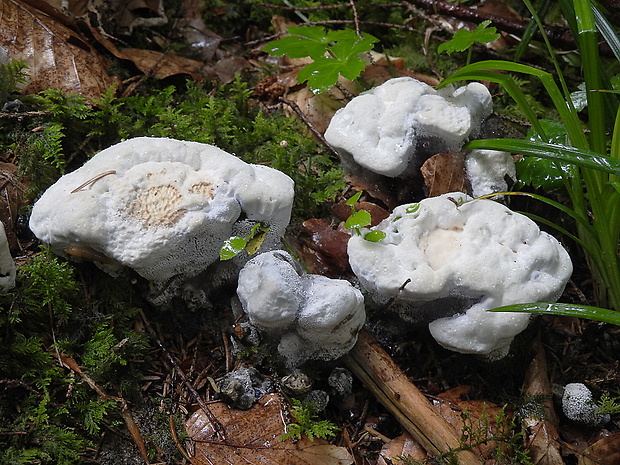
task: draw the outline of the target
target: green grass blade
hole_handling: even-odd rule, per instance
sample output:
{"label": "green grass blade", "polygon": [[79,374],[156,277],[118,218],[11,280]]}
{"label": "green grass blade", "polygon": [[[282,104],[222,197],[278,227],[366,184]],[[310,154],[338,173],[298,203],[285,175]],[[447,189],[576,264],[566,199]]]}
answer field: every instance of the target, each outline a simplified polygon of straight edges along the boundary
{"label": "green grass blade", "polygon": [[594,151],[605,153],[606,149],[606,127],[604,102],[602,93],[591,91],[602,89],[601,64],[598,49],[598,33],[590,0],[574,0],[575,15],[577,22],[578,33],[576,38],[579,46],[588,104],[588,112],[591,146]]}
{"label": "green grass blade", "polygon": [[620,39],[616,33],[613,27],[607,20],[605,17],[595,5],[593,5],[592,8],[596,25],[599,31],[609,46],[616,58],[620,63]]}
{"label": "green grass blade", "polygon": [[620,175],[620,160],[602,155],[591,151],[568,146],[537,141],[536,142],[518,139],[483,139],[471,141],[464,146],[465,149],[486,149],[508,151],[515,153],[549,159],[572,164],[585,168],[591,169],[609,174]]}
{"label": "green grass blade", "polygon": [[[532,19],[521,36],[521,39],[515,53],[515,60],[517,61],[521,59],[528,47],[536,31],[539,27],[534,15],[532,15]],[[551,0],[541,0],[537,6],[536,15],[539,18],[544,18],[548,12],[551,5]]]}
{"label": "green grass blade", "polygon": [[612,324],[616,325],[620,325],[620,312],[608,309],[596,307],[573,304],[557,303],[526,303],[524,304],[515,304],[496,308],[489,310],[495,312],[523,312],[539,314],[546,314],[560,316],[569,316],[583,318]]}
{"label": "green grass blade", "polygon": [[484,195],[485,196],[478,197],[478,199],[492,198],[500,195],[519,196],[529,197],[547,204],[561,211],[574,220],[581,226],[590,232],[592,232],[590,223],[584,218],[579,215],[573,210],[571,208],[567,207],[562,204],[551,199],[540,195],[526,192],[520,192],[512,191],[510,192],[502,192]]}
{"label": "green grass blade", "polygon": [[549,73],[527,65],[500,60],[488,60],[467,65],[442,81],[440,87],[461,80],[489,80],[503,85],[532,124],[537,132],[544,138],[544,133],[522,92],[511,77],[498,71],[522,73],[539,78],[553,102],[562,120],[572,144],[578,147],[588,149],[587,139],[584,134],[583,128],[577,114],[571,104],[565,99],[563,94],[555,82],[553,76]]}
{"label": "green grass blade", "polygon": [[554,229],[563,235],[571,239],[581,246],[588,253],[592,255],[595,251],[590,245],[586,243],[578,237],[568,231],[564,228],[553,222],[545,218],[531,213],[525,212],[519,212],[522,214],[539,223],[544,224]]}

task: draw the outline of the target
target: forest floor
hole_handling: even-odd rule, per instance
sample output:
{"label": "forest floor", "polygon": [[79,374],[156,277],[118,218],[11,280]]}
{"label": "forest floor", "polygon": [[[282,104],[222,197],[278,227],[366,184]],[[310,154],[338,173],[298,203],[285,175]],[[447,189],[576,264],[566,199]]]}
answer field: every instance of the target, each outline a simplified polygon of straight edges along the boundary
{"label": "forest floor", "polygon": [[[142,135],[167,136],[213,143],[238,154],[255,143],[252,162],[286,166],[298,185],[296,208],[284,242],[312,273],[354,280],[346,258],[345,200],[364,189],[363,207],[380,216],[404,200],[418,200],[434,181],[437,194],[463,182],[463,173],[449,166],[404,193],[389,185],[371,186],[340,171],[338,159],[321,137],[336,109],[357,93],[396,76],[410,76],[434,86],[465,63],[465,54],[438,54],[436,48],[456,30],[490,20],[502,35],[498,42],[474,48],[475,59],[508,58],[527,25],[516,6],[500,1],[452,3],[416,1],[393,4],[371,2],[315,3],[269,5],[252,1],[143,1],[137,6],[105,1],[74,2],[66,12],[60,4],[36,0],[4,0],[0,6],[0,37],[20,36],[19,42],[0,42],[0,64],[6,48],[8,58],[27,61],[29,54],[37,57],[19,94],[0,78],[0,95],[8,105],[0,113],[3,189],[2,218],[18,269],[18,287],[2,297],[0,376],[0,450],[0,463],[204,464],[344,464],[369,465],[457,463],[561,465],[620,464],[620,416],[614,413],[604,425],[589,426],[568,420],[561,409],[562,387],[569,383],[586,383],[596,399],[620,396],[620,327],[569,317],[538,317],[516,337],[507,356],[497,362],[445,350],[430,336],[427,325],[407,324],[388,308],[370,311],[359,352],[331,362],[309,362],[293,373],[280,360],[244,343],[247,335],[230,310],[235,284],[216,290],[207,312],[177,300],[172,308],[160,309],[148,303],[149,283],[131,272],[112,279],[91,262],[53,258],[27,229],[28,211],[38,195],[61,174],[76,168],[89,156],[124,138]],[[380,38],[376,53],[357,82],[346,81],[318,96],[295,80],[305,60],[270,57],[260,49],[292,25],[308,22],[334,28],[357,27]],[[223,401],[218,382],[240,367],[256,368],[257,403],[250,410],[240,410]],[[575,270],[560,301],[594,305],[594,292],[587,262],[576,245],[566,240]],[[505,134],[525,133],[528,127],[500,88],[492,85],[496,118]],[[365,356],[388,360],[379,367],[361,367],[380,372],[380,382],[354,376],[350,388],[333,383],[335,374],[350,373]],[[560,19],[549,27],[554,43],[567,56],[575,55],[574,43]],[[319,412],[292,403],[309,392],[331,399]],[[556,214],[528,200],[514,199],[512,209],[530,209],[557,222]],[[450,427],[456,441],[440,447],[432,430]],[[261,159],[262,151],[290,150],[290,160]],[[280,439],[292,422],[305,428],[298,439]],[[440,418],[421,418],[426,408],[415,401],[420,393]],[[27,98],[49,89],[61,90],[38,99]],[[263,124],[277,134],[264,136],[258,124]],[[535,50],[522,59],[541,62]],[[534,103],[541,86],[531,86],[531,98]],[[545,101],[531,104],[543,116]],[[53,64],[46,63],[45,50],[54,54]],[[330,423],[338,429],[321,438]],[[85,100],[61,97],[79,93]]]}

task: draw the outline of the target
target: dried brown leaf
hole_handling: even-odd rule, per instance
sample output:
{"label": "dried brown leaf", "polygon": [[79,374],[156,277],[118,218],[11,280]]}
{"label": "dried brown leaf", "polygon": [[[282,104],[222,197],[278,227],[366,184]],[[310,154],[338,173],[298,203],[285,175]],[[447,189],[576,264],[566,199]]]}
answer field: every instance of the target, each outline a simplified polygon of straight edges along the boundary
{"label": "dried brown leaf", "polygon": [[[438,395],[437,397],[444,400],[433,402],[434,407],[439,411],[442,417],[458,431],[463,431],[465,426],[470,426],[475,431],[481,431],[486,428],[487,437],[492,437],[498,435],[500,425],[497,425],[496,419],[502,411],[502,407],[486,400],[463,400],[471,390],[471,386],[459,386]],[[496,448],[499,444],[494,441],[489,441],[474,448],[473,451],[486,459],[485,464],[497,463],[493,460]],[[464,418],[464,413],[467,419]]]}
{"label": "dried brown leaf", "polygon": [[579,457],[579,465],[620,465],[620,433],[616,433],[598,440],[584,451],[584,454]]}
{"label": "dried brown leaf", "polygon": [[99,43],[111,53],[118,58],[131,61],[140,71],[146,75],[162,79],[173,75],[186,74],[190,76],[195,80],[199,80],[203,77],[202,72],[203,63],[198,61],[179,56],[172,53],[165,53],[151,50],[128,48],[120,49],[111,41],[102,35],[100,31],[90,25],[90,31]]}
{"label": "dried brown leaf", "polygon": [[427,455],[421,445],[410,436],[407,432],[387,442],[382,448],[379,457],[377,461],[377,465],[387,465],[401,462],[400,457],[408,458],[422,463],[427,459]]}
{"label": "dried brown leaf", "polygon": [[551,386],[548,378],[545,352],[541,342],[537,339],[533,346],[535,354],[526,374],[524,382],[524,392],[526,396],[541,403],[543,410],[543,415],[528,415],[523,419],[523,423],[526,435],[526,447],[535,465],[560,465],[564,463],[561,454],[558,440],[559,436],[557,429],[557,417],[555,413],[551,396]]}
{"label": "dried brown leaf", "polygon": [[279,465],[283,464],[292,465],[348,465],[353,463],[353,459],[346,449],[330,444],[326,441],[318,439],[311,441],[305,438],[296,442],[289,440],[283,441],[279,439],[285,432],[285,408],[281,398],[277,393],[264,396],[252,409],[244,411],[229,408],[222,402],[211,403],[209,407],[225,429],[226,443],[215,439],[215,431],[202,410],[196,411],[185,424],[191,445],[188,449],[191,455],[190,460],[193,465],[225,464],[230,465]]}
{"label": "dried brown leaf", "polygon": [[3,0],[0,4],[0,46],[6,50],[9,59],[22,61],[28,64],[29,79],[25,91],[33,94],[42,90],[52,88],[81,94],[88,98],[95,98],[112,85],[113,80],[107,73],[107,62],[88,42],[84,36],[61,21],[63,15],[46,4],[46,8],[53,17],[19,0]]}
{"label": "dried brown leaf", "polygon": [[428,197],[432,197],[451,192],[468,192],[469,188],[465,173],[465,167],[464,160],[465,156],[463,152],[449,152],[436,154],[427,160],[422,166],[420,170],[424,179],[424,182],[428,190]]}

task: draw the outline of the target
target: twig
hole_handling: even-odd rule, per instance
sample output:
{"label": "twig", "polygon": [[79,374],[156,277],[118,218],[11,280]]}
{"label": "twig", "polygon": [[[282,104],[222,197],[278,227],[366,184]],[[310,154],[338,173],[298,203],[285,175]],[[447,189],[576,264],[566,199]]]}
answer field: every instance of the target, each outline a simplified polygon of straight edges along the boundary
{"label": "twig", "polygon": [[340,160],[340,155],[327,141],[324,137],[313,125],[299,107],[296,103],[283,97],[279,97],[279,100],[289,106],[299,117],[326,148],[327,148]]}
{"label": "twig", "polygon": [[110,170],[99,174],[93,177],[76,188],[71,191],[70,193],[75,193],[92,184],[104,177],[112,174],[116,174],[116,170]]}
{"label": "twig", "polygon": [[99,396],[101,400],[106,400],[110,399],[116,401],[121,406],[121,414],[133,440],[137,447],[143,460],[148,465],[150,462],[146,446],[139,429],[134,419],[128,404],[126,400],[122,397],[109,395],[91,378],[85,373],[81,369],[78,363],[72,358],[66,355],[58,353],[61,364],[78,374],[82,380],[88,384]]}
{"label": "twig", "polygon": [[432,406],[426,398],[398,367],[386,352],[382,349],[377,341],[366,331],[362,331],[354,348],[343,359],[348,368],[400,423],[404,429],[416,439],[429,454],[440,454],[453,452],[457,455],[459,465],[481,465],[481,460],[470,450],[464,450],[460,442],[458,433]]}
{"label": "twig", "polygon": [[353,13],[354,19],[355,28],[357,36],[361,39],[362,37],[360,30],[360,26],[358,13],[354,0],[349,0],[351,7]]}

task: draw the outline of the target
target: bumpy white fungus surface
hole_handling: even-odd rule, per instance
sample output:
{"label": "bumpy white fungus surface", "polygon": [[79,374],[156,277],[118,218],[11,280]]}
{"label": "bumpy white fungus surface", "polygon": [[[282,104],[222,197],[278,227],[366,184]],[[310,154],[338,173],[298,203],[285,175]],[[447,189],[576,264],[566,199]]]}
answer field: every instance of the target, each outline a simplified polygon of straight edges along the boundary
{"label": "bumpy white fungus surface", "polygon": [[5,292],[7,292],[15,286],[16,268],[14,261],[11,255],[8,241],[5,232],[4,225],[0,222],[0,289]]}
{"label": "bumpy white fungus surface", "polygon": [[516,173],[514,161],[512,155],[506,152],[490,150],[472,150],[467,155],[465,162],[467,179],[470,183],[473,197],[478,197],[493,193],[504,192],[508,189],[507,177],[511,179],[516,179]]}
{"label": "bumpy white fungus surface", "polygon": [[364,299],[360,291],[356,289],[347,281],[327,278],[322,276],[302,273],[297,269],[291,256],[284,251],[273,251],[260,254],[249,261],[240,271],[237,292],[239,298],[250,322],[260,330],[280,339],[278,350],[293,366],[309,359],[331,360],[340,357],[350,350],[356,342],[358,333],[365,321]]}
{"label": "bumpy white fungus surface", "polygon": [[[428,325],[433,336],[444,347],[463,353],[489,354],[499,356],[507,351],[513,337],[527,327],[529,314],[486,312],[491,308],[516,303],[555,301],[560,295],[573,269],[568,253],[554,238],[543,232],[528,218],[490,200],[474,200],[461,193],[449,193],[413,204],[400,206],[375,228],[385,232],[386,238],[378,242],[371,242],[358,235],[353,235],[348,244],[349,261],[361,284],[380,299],[390,299],[410,305],[413,313],[420,308],[440,312],[447,298],[463,302],[466,307],[458,309],[456,316],[436,319]],[[432,301],[438,301],[437,308],[433,308]]]}
{"label": "bumpy white fungus surface", "polygon": [[[225,240],[241,231],[247,234],[249,220],[270,224],[265,247],[276,246],[289,221],[293,197],[293,182],[289,177],[278,171],[264,166],[250,165],[212,145],[162,138],[135,138],[120,143],[97,154],[81,168],[60,178],[34,205],[29,225],[36,236],[59,254],[71,245],[89,247],[136,271],[147,279],[162,282],[176,275],[193,275],[205,269],[219,257],[219,251]],[[79,188],[90,179],[94,181]]]}
{"label": "bumpy white fungus surface", "polygon": [[438,90],[411,77],[394,78],[354,98],[334,115],[324,136],[332,146],[351,155],[356,163],[373,172],[392,177],[398,176],[407,168],[421,141],[433,138],[439,140],[438,150],[458,150],[469,137],[477,132],[483,119],[490,115],[492,108],[490,93],[484,85],[475,82],[454,90],[451,86]]}
{"label": "bumpy white fungus surface", "polygon": [[609,415],[604,415],[600,413],[598,407],[593,399],[591,391],[583,383],[570,383],[565,386],[562,401],[562,408],[565,415],[571,420],[587,424],[593,426],[597,426],[609,421]]}

